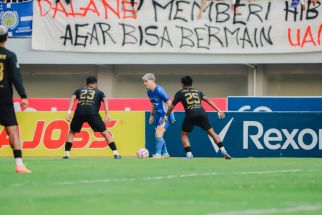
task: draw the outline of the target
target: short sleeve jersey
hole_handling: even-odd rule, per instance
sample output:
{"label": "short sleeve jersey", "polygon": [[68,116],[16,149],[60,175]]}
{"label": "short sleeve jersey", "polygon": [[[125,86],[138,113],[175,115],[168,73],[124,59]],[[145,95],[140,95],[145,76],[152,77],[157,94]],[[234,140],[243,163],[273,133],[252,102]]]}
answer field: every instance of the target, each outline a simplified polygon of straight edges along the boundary
{"label": "short sleeve jersey", "polygon": [[178,91],[175,95],[174,99],[172,103],[174,106],[178,103],[180,102],[183,104],[186,114],[187,117],[193,117],[202,115],[207,114],[202,106],[201,101],[204,96],[204,94],[200,91],[196,89],[192,88],[183,88],[182,90]]}
{"label": "short sleeve jersey", "polygon": [[73,95],[75,95],[78,101],[78,104],[75,113],[78,114],[98,114],[99,112],[100,107],[101,103],[105,97],[105,94],[97,88],[83,87],[75,91]]}
{"label": "short sleeve jersey", "polygon": [[149,89],[147,90],[147,94],[149,98],[155,109],[155,112],[161,117],[165,116],[165,114],[168,109],[168,107],[166,103],[170,98],[169,97],[165,90],[161,86],[157,85],[153,92]]}

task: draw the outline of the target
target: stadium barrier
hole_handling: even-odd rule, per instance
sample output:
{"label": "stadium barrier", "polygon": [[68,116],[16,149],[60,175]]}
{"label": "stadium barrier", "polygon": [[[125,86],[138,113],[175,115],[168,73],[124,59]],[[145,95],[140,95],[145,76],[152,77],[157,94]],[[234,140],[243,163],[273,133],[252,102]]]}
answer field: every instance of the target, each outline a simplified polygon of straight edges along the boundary
{"label": "stadium barrier", "polygon": [[[20,132],[20,138],[23,144],[23,153],[25,157],[58,157],[63,155],[65,142],[69,129],[69,123],[65,120],[66,112],[21,112],[16,114],[19,122]],[[107,125],[107,127],[112,133],[117,145],[119,152],[124,156],[135,156],[136,149],[144,147],[144,132],[145,128],[144,121],[144,112],[111,112],[110,115],[112,119]],[[113,154],[108,147],[106,142],[99,133],[93,132],[87,123],[83,125],[81,132],[76,135],[73,145],[71,156],[75,157],[80,156],[112,156]],[[12,157],[12,152],[9,145],[9,141],[4,128],[0,126],[0,157]],[[101,112],[103,118],[105,114]]]}
{"label": "stadium barrier", "polygon": [[[322,112],[228,112],[223,120],[218,119],[217,113],[208,113],[212,125],[223,141],[225,147],[230,154],[234,157],[322,157]],[[196,126],[193,131],[189,136],[193,153],[195,157],[222,157],[214,143],[212,143],[208,135]],[[165,137],[170,155],[176,157],[184,156],[184,151],[181,142],[180,136],[181,126],[184,116],[183,112],[177,112],[175,115],[177,121],[166,132]],[[155,152],[154,126],[148,124],[149,113],[146,113],[146,146],[150,152]]]}
{"label": "stadium barrier", "polygon": [[[29,98],[29,107],[22,111],[19,103],[20,99],[14,99],[14,105],[17,112],[17,116],[21,132],[20,139],[22,140],[25,157],[55,157],[63,155],[64,145],[69,128],[69,124],[65,118],[69,102],[69,98]],[[116,141],[120,153],[124,156],[135,156],[138,148],[144,147],[145,139],[145,127],[144,123],[145,111],[150,110],[152,106],[148,98],[135,98],[133,99],[109,99],[109,107],[112,120],[107,126],[112,132]],[[92,132],[88,124],[84,124],[82,131],[77,134],[73,145],[72,156],[111,156],[112,154],[109,149],[106,151],[106,143],[99,133]],[[0,157],[11,157],[12,153],[9,145],[9,141],[4,128],[0,125]],[[217,103],[220,108],[226,111],[227,103],[227,98],[217,98],[212,100]],[[183,107],[179,105],[175,111],[182,111]],[[206,110],[211,109],[207,105]],[[102,111],[103,118],[105,113]],[[103,110],[103,105],[100,109]]]}
{"label": "stadium barrier", "polygon": [[266,96],[258,97],[228,96],[228,110],[231,111],[255,111],[253,112],[265,111],[269,112],[274,111],[322,111],[322,96],[302,97],[280,97],[276,96],[272,97]]}
{"label": "stadium barrier", "polygon": [[[214,128],[223,140],[226,148],[234,157],[322,157],[322,112],[227,112],[225,119],[219,120],[215,112],[209,112],[209,117]],[[66,107],[65,105],[50,112],[33,110],[32,112],[18,112],[17,115],[21,131],[20,135],[23,143],[24,155],[28,157],[55,157],[63,154],[65,140],[70,126],[65,119],[66,111],[56,111]],[[126,111],[111,111],[112,120],[107,126],[114,136],[121,154],[125,156],[135,156],[136,150],[146,145],[151,154],[155,151],[154,126],[148,124],[149,111]],[[76,136],[72,156],[111,156],[112,154],[101,136],[97,133],[93,133],[86,123],[81,132]],[[201,129],[196,127],[190,137],[193,152],[196,157],[221,157],[216,146]],[[177,122],[169,128],[165,135],[169,151],[171,156],[180,157],[185,155],[180,138],[181,125],[184,117],[184,112],[175,112]],[[0,125],[0,157],[11,157],[12,154],[7,136],[4,129]],[[50,102],[46,101],[47,106],[42,109],[51,108]],[[53,99],[52,104],[60,104],[57,99]],[[143,101],[146,110],[151,106],[146,107],[148,100]]]}
{"label": "stadium barrier", "polygon": [[[147,111],[151,110],[151,103],[148,98],[112,98],[108,100],[109,108],[112,111]],[[67,111],[69,104],[69,98],[29,98],[29,107],[24,111]],[[227,110],[227,98],[211,98],[212,101],[216,103],[219,108],[224,111]],[[16,112],[21,110],[19,103],[20,99],[14,99]],[[182,104],[178,104],[175,109],[175,111],[184,111]],[[205,110],[209,111],[213,110],[208,104],[204,104]],[[101,104],[101,110],[104,110],[104,106]],[[77,107],[75,102],[74,109]]]}

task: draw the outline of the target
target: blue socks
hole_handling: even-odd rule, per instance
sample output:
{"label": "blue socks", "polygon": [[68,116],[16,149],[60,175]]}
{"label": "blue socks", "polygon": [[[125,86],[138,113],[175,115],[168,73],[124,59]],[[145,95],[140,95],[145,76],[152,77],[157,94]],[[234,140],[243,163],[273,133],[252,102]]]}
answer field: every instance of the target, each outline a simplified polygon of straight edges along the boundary
{"label": "blue socks", "polygon": [[164,142],[163,138],[156,138],[156,155],[161,155],[162,149],[163,144]]}
{"label": "blue socks", "polygon": [[156,138],[156,154],[160,155],[163,154],[168,154],[168,153],[165,141],[163,137],[159,138]]}
{"label": "blue socks", "polygon": [[163,138],[162,138],[164,142],[162,148],[162,155],[167,155],[170,153],[168,153],[166,144]]}

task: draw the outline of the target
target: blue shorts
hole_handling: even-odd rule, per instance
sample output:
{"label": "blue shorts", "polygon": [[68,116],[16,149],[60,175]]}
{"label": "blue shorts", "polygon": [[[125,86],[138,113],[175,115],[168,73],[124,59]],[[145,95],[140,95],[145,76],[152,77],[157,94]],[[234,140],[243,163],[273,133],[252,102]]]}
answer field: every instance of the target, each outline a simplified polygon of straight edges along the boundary
{"label": "blue shorts", "polygon": [[[155,119],[155,127],[159,126],[163,123],[162,122],[163,117],[158,117],[156,118]],[[162,127],[166,130],[170,125],[171,124],[169,120],[167,120],[167,121]]]}

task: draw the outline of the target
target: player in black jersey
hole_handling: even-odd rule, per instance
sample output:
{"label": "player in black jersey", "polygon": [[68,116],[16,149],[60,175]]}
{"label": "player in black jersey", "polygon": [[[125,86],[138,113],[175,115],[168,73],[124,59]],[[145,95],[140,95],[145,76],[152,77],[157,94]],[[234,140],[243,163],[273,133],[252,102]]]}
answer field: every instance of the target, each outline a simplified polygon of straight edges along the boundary
{"label": "player in black jersey", "polygon": [[181,79],[182,86],[183,84],[183,89],[177,92],[171,105],[166,114],[164,120],[165,122],[177,103],[182,102],[186,113],[186,115],[182,125],[181,139],[186,153],[186,159],[190,159],[194,157],[191,152],[190,143],[188,138],[188,134],[193,130],[194,124],[200,127],[207,132],[214,141],[218,146],[225,159],[231,159],[231,157],[226,151],[218,135],[214,131],[210,123],[207,115],[203,107],[202,108],[201,100],[206,102],[217,111],[219,119],[221,119],[225,117],[224,113],[206,96],[200,91],[196,89],[192,88],[193,79],[189,76],[186,76]]}
{"label": "player in black jersey", "polygon": [[15,54],[4,47],[6,42],[8,38],[8,29],[4,26],[0,26],[0,124],[4,126],[7,133],[9,137],[10,145],[13,151],[14,157],[16,160],[16,173],[31,173],[31,170],[27,169],[24,165],[22,161],[22,148],[18,132],[18,125],[14,109],[13,100],[13,84],[22,100],[21,101],[21,105],[24,109],[28,106],[28,102],[27,97],[23,84],[20,72],[20,68]]}
{"label": "player in black jersey", "polygon": [[[87,122],[95,132],[100,132],[106,140],[111,150],[113,151],[115,159],[120,159],[121,157],[118,152],[115,143],[113,139],[107,130],[105,125],[99,113],[100,105],[103,100],[105,111],[106,117],[106,121],[110,121],[107,99],[104,93],[97,88],[97,81],[96,77],[89,76],[86,81],[86,86],[76,90],[71,98],[67,115],[66,119],[70,122],[71,121],[69,135],[68,133],[67,140],[65,146],[65,154],[64,159],[68,159],[70,155],[70,151],[72,147],[72,144],[75,133],[80,132],[81,129],[84,122]],[[71,111],[75,100],[78,100],[78,103],[73,119],[71,120]]]}

